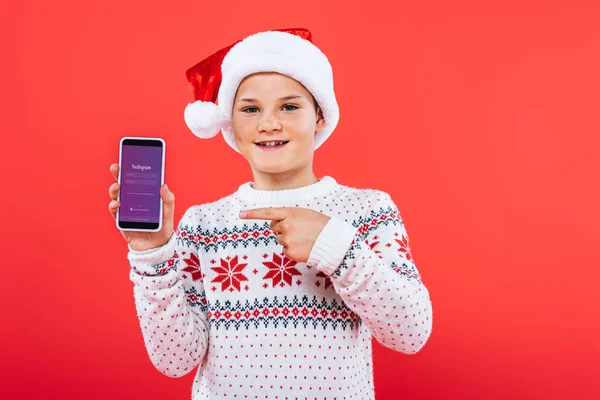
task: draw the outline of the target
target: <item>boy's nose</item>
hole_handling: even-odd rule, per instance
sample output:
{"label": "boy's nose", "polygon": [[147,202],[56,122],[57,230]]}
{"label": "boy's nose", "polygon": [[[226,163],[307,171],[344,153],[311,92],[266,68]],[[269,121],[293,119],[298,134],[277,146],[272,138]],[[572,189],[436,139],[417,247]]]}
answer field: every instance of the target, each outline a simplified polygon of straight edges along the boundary
{"label": "boy's nose", "polygon": [[258,127],[259,132],[268,132],[274,130],[280,129],[281,127],[280,121],[278,119],[274,114],[270,113],[269,113],[267,114],[266,114],[259,120]]}

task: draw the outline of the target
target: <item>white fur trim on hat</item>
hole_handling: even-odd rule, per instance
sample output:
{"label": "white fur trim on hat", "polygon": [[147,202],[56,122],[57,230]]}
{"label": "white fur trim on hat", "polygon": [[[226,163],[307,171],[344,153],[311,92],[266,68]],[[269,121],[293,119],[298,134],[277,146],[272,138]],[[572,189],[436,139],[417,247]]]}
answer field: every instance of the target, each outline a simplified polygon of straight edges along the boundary
{"label": "white fur trim on hat", "polygon": [[211,138],[217,135],[225,124],[225,116],[220,108],[217,104],[210,102],[204,102],[199,100],[187,105],[184,111],[184,120],[191,131],[197,136],[201,138]]}
{"label": "white fur trim on hat", "polygon": [[[221,66],[222,74],[222,80],[218,94],[218,103],[227,120],[231,119],[234,99],[240,83],[246,76],[259,72],[277,72],[288,76],[300,82],[313,96],[322,110],[325,121],[325,127],[315,135],[315,150],[328,138],[338,124],[339,118],[339,109],[334,91],[332,67],[324,53],[311,42],[293,34],[277,31],[267,31],[251,35],[232,47],[224,58]],[[223,124],[221,129],[224,138],[228,145],[238,152],[231,124]]]}

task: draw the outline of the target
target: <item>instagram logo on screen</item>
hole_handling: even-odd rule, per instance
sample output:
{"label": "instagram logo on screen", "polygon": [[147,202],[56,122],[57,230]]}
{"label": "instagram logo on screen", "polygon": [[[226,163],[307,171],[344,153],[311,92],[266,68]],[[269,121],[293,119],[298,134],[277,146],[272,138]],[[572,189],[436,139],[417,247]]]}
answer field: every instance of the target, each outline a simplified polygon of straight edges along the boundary
{"label": "instagram logo on screen", "polygon": [[162,153],[161,147],[128,145],[123,147],[121,178],[121,193],[120,220],[130,222],[140,222],[159,223],[160,214],[161,159]]}

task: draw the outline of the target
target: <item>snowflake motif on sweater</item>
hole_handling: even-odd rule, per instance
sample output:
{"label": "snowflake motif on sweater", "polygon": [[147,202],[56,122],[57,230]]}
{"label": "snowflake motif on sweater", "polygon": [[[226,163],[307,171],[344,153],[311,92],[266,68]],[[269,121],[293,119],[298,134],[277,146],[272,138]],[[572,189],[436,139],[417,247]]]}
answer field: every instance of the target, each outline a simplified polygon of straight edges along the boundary
{"label": "snowflake motif on sweater", "polygon": [[[228,397],[253,399],[276,398],[374,399],[371,337],[386,347],[405,354],[414,354],[424,346],[431,334],[432,310],[430,298],[410,251],[408,236],[398,209],[388,194],[378,190],[353,188],[339,184],[327,175],[314,184],[290,190],[268,191],[254,190],[249,182],[241,185],[236,192],[217,201],[188,208],[168,243],[158,248],[140,252],[129,248],[130,278],[134,285],[134,296],[142,333],[151,362],[162,373],[171,377],[184,376],[197,367],[191,394],[193,400]],[[307,263],[297,262],[286,257],[267,221],[240,220],[239,210],[266,206],[311,208],[331,217],[314,244]]]}
{"label": "snowflake motif on sweater", "polygon": [[263,262],[263,265],[269,268],[269,272],[262,279],[272,279],[272,286],[274,287],[279,284],[283,288],[286,284],[292,287],[292,282],[293,276],[302,275],[295,267],[297,261],[287,258],[283,252],[280,254],[272,254],[272,261]]}
{"label": "snowflake motif on sweater", "polygon": [[248,278],[242,273],[247,264],[238,262],[238,257],[237,255],[233,257],[227,256],[226,260],[220,259],[221,267],[210,267],[218,275],[210,282],[222,282],[221,290],[224,291],[228,289],[232,292],[235,290],[240,291],[241,283],[243,281],[248,281]]}

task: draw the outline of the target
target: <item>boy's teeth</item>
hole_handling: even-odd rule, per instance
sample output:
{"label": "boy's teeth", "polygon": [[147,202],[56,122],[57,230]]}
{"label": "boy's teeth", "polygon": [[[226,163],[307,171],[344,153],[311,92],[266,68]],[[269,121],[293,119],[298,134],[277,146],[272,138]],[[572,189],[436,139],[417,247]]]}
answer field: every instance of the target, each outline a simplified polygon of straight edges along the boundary
{"label": "boy's teeth", "polygon": [[272,146],[285,144],[287,142],[280,141],[278,142],[265,142],[259,143],[259,145],[264,146]]}

